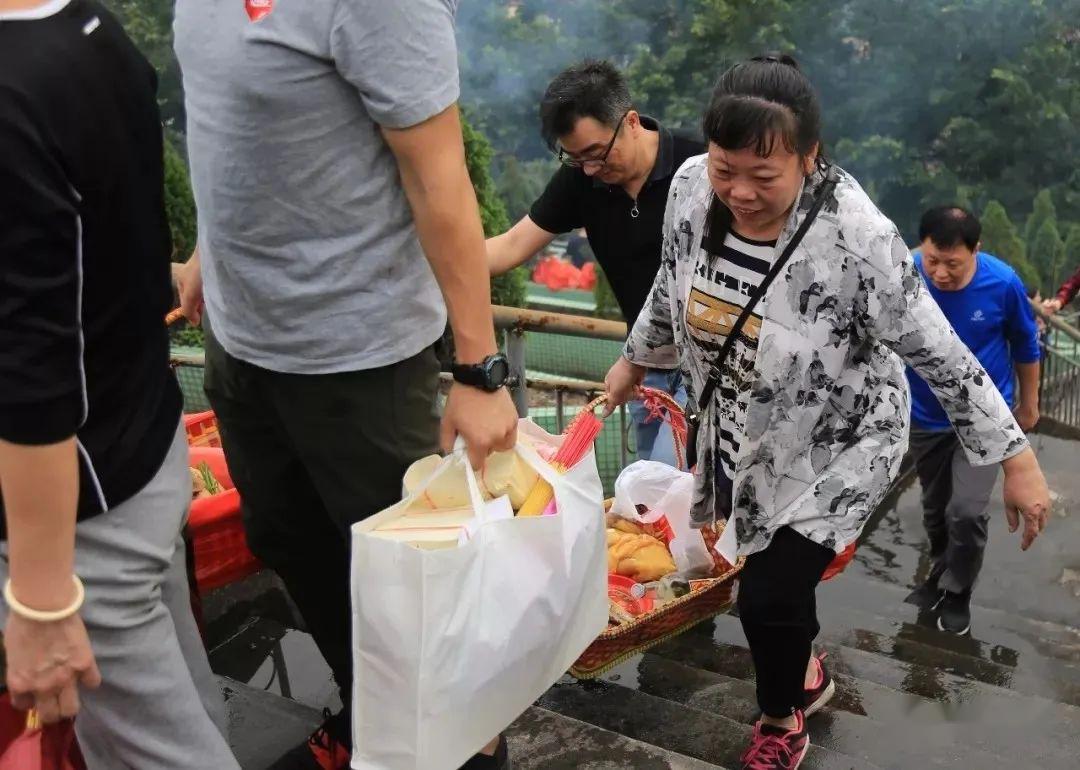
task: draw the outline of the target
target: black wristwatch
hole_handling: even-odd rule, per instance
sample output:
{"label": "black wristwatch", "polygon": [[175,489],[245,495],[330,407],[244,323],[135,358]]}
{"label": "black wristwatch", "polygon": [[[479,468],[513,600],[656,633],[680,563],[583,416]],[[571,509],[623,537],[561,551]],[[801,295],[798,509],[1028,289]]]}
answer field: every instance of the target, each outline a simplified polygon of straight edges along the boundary
{"label": "black wristwatch", "polygon": [[480,364],[461,364],[455,363],[452,367],[452,375],[456,382],[470,386],[489,392],[494,392],[505,385],[510,376],[510,368],[508,360],[505,355],[500,353],[486,357]]}

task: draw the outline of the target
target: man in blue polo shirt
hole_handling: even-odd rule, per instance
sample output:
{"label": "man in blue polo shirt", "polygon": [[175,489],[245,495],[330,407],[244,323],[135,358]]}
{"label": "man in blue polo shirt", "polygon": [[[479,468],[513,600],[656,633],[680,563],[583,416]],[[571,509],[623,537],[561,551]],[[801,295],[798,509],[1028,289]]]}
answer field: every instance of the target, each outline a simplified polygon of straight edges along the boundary
{"label": "man in blue polo shirt", "polygon": [[[1039,347],[1037,326],[1022,281],[1010,266],[991,255],[978,250],[982,226],[974,215],[958,206],[932,208],[922,216],[919,234],[921,245],[914,259],[931,293],[965,344],[972,350],[1006,400],[1012,405],[1020,426],[1027,432],[1038,422]],[[939,629],[962,635],[970,628],[970,595],[982,564],[988,529],[988,502],[998,475],[998,465],[975,467],[968,463],[946,414],[926,383],[910,367],[907,372],[912,398],[911,444],[923,493],[924,522],[930,541],[932,568],[928,580],[909,597],[909,601],[938,610]]]}

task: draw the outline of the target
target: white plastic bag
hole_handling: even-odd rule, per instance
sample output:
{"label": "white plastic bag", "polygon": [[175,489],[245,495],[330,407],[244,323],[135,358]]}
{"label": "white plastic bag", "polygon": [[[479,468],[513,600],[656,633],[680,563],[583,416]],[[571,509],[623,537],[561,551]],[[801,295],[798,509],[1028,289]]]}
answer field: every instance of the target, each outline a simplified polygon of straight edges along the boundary
{"label": "white plastic bag", "polygon": [[[473,507],[482,519],[485,508],[475,477],[461,451],[451,455],[405,501],[352,527],[352,584],[354,659],[352,768],[359,770],[455,770],[541,696],[570,666],[607,625],[606,556],[601,484],[592,452],[566,474],[557,474],[526,441],[519,441],[518,455],[552,485],[559,512],[555,515],[481,522],[465,543],[453,549],[423,550],[368,534],[382,523],[392,519],[424,493],[425,486],[444,473],[460,474],[466,481]],[[528,420],[520,422],[520,435],[535,442],[560,444]]]}
{"label": "white plastic bag", "polygon": [[[693,493],[693,475],[660,462],[642,460],[627,466],[619,475],[615,484],[615,496],[611,511],[615,515],[643,524],[653,524],[662,518],[666,519],[674,535],[669,547],[678,571],[689,577],[708,576],[714,568],[714,562],[700,531],[692,528],[690,515]],[[637,513],[636,505],[644,505],[650,510],[644,515]]]}

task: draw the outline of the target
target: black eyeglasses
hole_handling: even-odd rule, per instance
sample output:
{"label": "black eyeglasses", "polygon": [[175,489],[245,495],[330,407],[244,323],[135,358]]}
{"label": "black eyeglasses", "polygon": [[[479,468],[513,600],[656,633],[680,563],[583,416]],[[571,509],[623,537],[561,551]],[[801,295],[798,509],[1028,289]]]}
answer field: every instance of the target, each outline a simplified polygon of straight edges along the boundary
{"label": "black eyeglasses", "polygon": [[603,152],[600,156],[594,158],[578,159],[572,157],[566,153],[565,149],[560,147],[557,154],[558,159],[561,164],[573,168],[601,168],[605,165],[610,154],[617,139],[622,126],[630,110],[628,110],[619,121],[612,138]]}

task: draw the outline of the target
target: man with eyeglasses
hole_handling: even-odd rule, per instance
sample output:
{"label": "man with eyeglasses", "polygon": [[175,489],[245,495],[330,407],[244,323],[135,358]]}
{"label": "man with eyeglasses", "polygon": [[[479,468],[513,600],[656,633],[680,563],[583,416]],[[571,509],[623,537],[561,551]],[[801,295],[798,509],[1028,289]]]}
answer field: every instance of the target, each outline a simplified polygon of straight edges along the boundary
{"label": "man with eyeglasses", "polygon": [[[541,131],[545,141],[562,163],[528,213],[506,233],[487,240],[487,252],[492,273],[498,275],[522,264],[560,234],[584,227],[597,261],[605,272],[627,323],[632,326],[644,304],[660,266],[664,212],[671,180],[687,158],[703,153],[702,143],[674,135],[654,120],[635,111],[624,76],[608,61],[587,60],[562,71],[548,87],[540,105]],[[636,431],[638,457],[677,464],[671,430],[650,416],[639,401],[630,405]],[[643,384],[667,391],[684,404],[686,397],[679,370],[651,370]]]}

